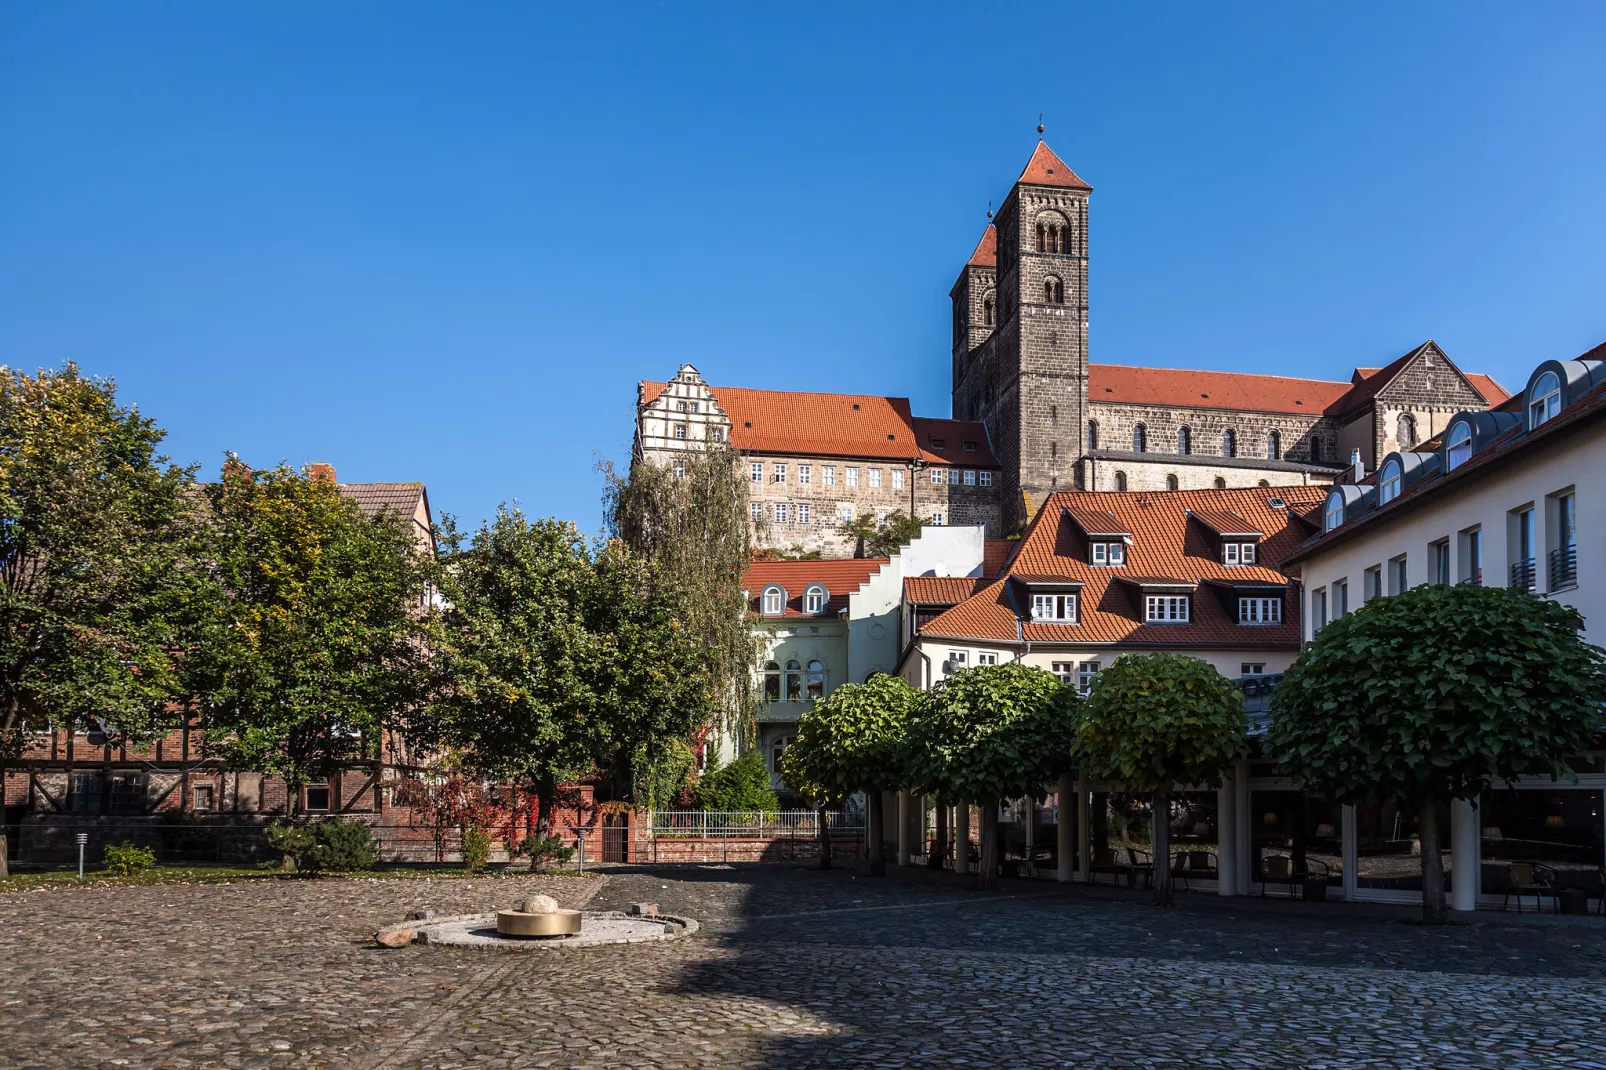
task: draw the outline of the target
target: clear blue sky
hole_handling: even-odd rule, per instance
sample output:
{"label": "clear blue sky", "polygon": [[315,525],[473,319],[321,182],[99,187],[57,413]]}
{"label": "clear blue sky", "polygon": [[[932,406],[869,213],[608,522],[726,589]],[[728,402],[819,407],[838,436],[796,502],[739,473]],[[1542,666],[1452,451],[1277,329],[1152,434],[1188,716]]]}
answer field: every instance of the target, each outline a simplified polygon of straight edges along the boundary
{"label": "clear blue sky", "polygon": [[426,480],[435,506],[476,521],[505,499],[598,526],[597,456],[627,457],[636,382],[694,361],[714,383],[909,395],[921,414],[948,414],[948,289],[986,221],[1029,155],[1042,111],[1050,143],[1092,186],[1091,336],[1094,361],[1345,378],[1354,364],[1379,365],[1432,336],[1462,365],[1517,387],[1537,360],[1575,355],[1606,336],[1606,5],[909,5],[595,5],[356,3],[11,3],[0,5],[0,360],[29,367],[78,360],[171,430],[171,453],[213,471],[228,448],[254,463],[331,461],[345,480]]}

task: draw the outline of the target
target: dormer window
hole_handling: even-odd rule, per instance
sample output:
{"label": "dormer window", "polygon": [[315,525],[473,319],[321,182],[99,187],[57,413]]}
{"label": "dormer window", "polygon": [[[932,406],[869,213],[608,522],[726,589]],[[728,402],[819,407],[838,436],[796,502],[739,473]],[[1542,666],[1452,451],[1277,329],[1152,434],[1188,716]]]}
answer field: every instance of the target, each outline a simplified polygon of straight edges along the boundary
{"label": "dormer window", "polygon": [[784,611],[786,596],[784,589],[778,585],[771,584],[764,589],[762,596],[762,614],[766,616],[780,616]]}
{"label": "dormer window", "polygon": [[1076,623],[1076,604],[1077,596],[1073,594],[1033,594],[1032,618],[1034,622],[1063,623]]}
{"label": "dormer window", "polygon": [[1145,599],[1145,623],[1156,624],[1186,624],[1190,622],[1190,598],[1185,595],[1147,595]]}
{"label": "dormer window", "polygon": [[1243,597],[1238,599],[1239,610],[1238,621],[1239,625],[1274,625],[1282,623],[1282,614],[1283,600],[1279,597]]}
{"label": "dormer window", "polygon": [[972,440],[965,440],[963,443],[963,449],[967,452],[975,452],[977,448],[976,442]]}
{"label": "dormer window", "polygon": [[1328,496],[1324,514],[1324,521],[1323,528],[1324,532],[1333,530],[1343,523],[1344,515],[1344,505],[1342,496],[1336,492]]}
{"label": "dormer window", "polygon": [[1239,565],[1253,565],[1256,560],[1256,544],[1252,542],[1225,542],[1223,546],[1223,563],[1230,566]]}
{"label": "dormer window", "polygon": [[820,584],[811,584],[806,589],[804,596],[804,611],[809,614],[818,614],[824,612],[829,596],[825,587]]}
{"label": "dormer window", "polygon": [[1124,565],[1124,542],[1092,542],[1091,547],[1091,563],[1096,566],[1119,567]]}
{"label": "dormer window", "polygon": [[1446,440],[1446,470],[1452,470],[1469,460],[1472,454],[1472,433],[1470,425],[1465,422],[1459,422],[1452,427]]}
{"label": "dormer window", "polygon": [[1402,483],[1401,476],[1401,466],[1397,460],[1390,460],[1384,466],[1379,476],[1379,504],[1385,504],[1400,496]]}
{"label": "dormer window", "polygon": [[1530,430],[1539,426],[1556,416],[1561,408],[1561,391],[1559,377],[1553,372],[1546,372],[1535,383],[1530,391],[1528,407],[1529,420],[1528,425]]}
{"label": "dormer window", "polygon": [[935,449],[941,449],[945,448],[946,442],[945,438],[932,437],[930,440],[931,447]]}

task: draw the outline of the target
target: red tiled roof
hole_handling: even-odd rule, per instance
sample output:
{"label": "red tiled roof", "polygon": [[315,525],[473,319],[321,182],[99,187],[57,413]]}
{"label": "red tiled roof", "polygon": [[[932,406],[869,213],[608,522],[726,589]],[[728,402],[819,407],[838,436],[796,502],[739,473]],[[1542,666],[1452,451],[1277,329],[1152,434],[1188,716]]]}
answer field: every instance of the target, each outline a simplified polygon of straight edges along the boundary
{"label": "red tiled roof", "polygon": [[996,267],[996,249],[997,235],[996,228],[993,224],[989,223],[976,247],[966,266],[983,267]]}
{"label": "red tiled roof", "polygon": [[[1175,645],[1298,645],[1297,609],[1291,594],[1286,599],[1282,626],[1238,626],[1216,594],[1202,588],[1193,598],[1193,622],[1187,625],[1143,625],[1136,593],[1120,576],[1147,582],[1198,584],[1213,580],[1251,581],[1286,587],[1288,577],[1269,565],[1223,566],[1213,540],[1197,525],[1188,523],[1188,510],[1232,511],[1268,533],[1262,544],[1261,562],[1277,561],[1304,541],[1305,529],[1283,509],[1269,507],[1266,500],[1278,496],[1296,508],[1321,502],[1327,487],[1282,487],[1135,493],[1105,492],[1059,492],[1051,495],[1032,523],[1006,573],[970,599],[936,617],[922,628],[922,634],[1001,641],[1063,642]],[[1085,539],[1065,511],[1072,507],[1097,514],[1109,510],[1134,533],[1125,568],[1106,568],[1089,565]],[[1028,592],[1018,576],[1053,582],[1082,584],[1079,624],[1073,625],[1031,623]]]}
{"label": "red tiled roof", "polygon": [[[1333,415],[1340,415],[1351,411],[1370,400],[1396,377],[1412,359],[1429,347],[1438,348],[1431,339],[1398,358],[1382,369],[1356,369],[1350,388],[1330,405],[1329,412]],[[1487,406],[1494,406],[1510,396],[1492,377],[1478,373],[1462,373],[1475,390],[1483,397]]]}
{"label": "red tiled roof", "polygon": [[910,604],[943,605],[955,605],[971,597],[990,583],[990,579],[979,577],[943,577],[922,576],[904,578],[904,597]]}
{"label": "red tiled roof", "polygon": [[1041,140],[1036,147],[1028,163],[1017,181],[1021,184],[1092,190],[1090,186],[1082,180]]}
{"label": "red tiled roof", "polygon": [[1018,540],[1004,539],[986,539],[983,545],[983,575],[987,577],[995,577],[1000,574],[1009,556],[1019,544]]}
{"label": "red tiled roof", "polygon": [[1264,534],[1254,523],[1228,510],[1208,508],[1195,508],[1192,516],[1218,535],[1240,535],[1253,534],[1258,537]]}
{"label": "red tiled roof", "polygon": [[[749,593],[748,611],[756,615],[760,612],[762,592],[769,584],[779,584],[788,595],[783,617],[818,619],[822,617],[833,617],[848,605],[848,596],[857,590],[878,570],[888,562],[889,558],[856,558],[840,560],[772,561],[751,563],[743,578],[744,587]],[[806,614],[803,610],[803,594],[811,583],[823,583],[829,595],[824,612],[819,614]]]}
{"label": "red tiled roof", "polygon": [[[916,440],[923,460],[960,467],[998,467],[998,462],[991,449],[984,427],[980,422],[916,416],[913,420]],[[973,445],[973,449],[966,449],[966,443]]]}

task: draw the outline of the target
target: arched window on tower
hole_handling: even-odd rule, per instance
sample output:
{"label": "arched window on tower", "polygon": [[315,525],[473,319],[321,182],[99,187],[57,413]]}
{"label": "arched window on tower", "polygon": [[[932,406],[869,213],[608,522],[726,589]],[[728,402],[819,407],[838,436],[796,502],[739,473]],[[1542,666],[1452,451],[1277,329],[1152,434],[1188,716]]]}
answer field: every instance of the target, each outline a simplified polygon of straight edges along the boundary
{"label": "arched window on tower", "polygon": [[1140,423],[1134,426],[1133,439],[1133,448],[1134,452],[1141,453],[1146,452],[1146,429],[1144,424]]}
{"label": "arched window on tower", "polygon": [[1099,449],[1098,426],[1096,420],[1089,420],[1087,426],[1087,447],[1090,452]]}
{"label": "arched window on tower", "polygon": [[1122,492],[1127,491],[1127,477],[1125,472],[1117,471],[1115,474],[1115,490]]}
{"label": "arched window on tower", "polygon": [[1267,439],[1267,457],[1273,460],[1277,460],[1281,459],[1281,443],[1279,431],[1273,430],[1269,432]]}
{"label": "arched window on tower", "polygon": [[1235,430],[1228,428],[1223,433],[1223,451],[1222,455],[1226,457],[1236,457],[1236,439]]}
{"label": "arched window on tower", "polygon": [[1037,251],[1041,252],[1048,251],[1047,246],[1047,237],[1048,229],[1043,222],[1039,222],[1036,227],[1037,239]]}
{"label": "arched window on tower", "polygon": [[1063,281],[1056,276],[1048,276],[1044,282],[1044,297],[1045,303],[1054,304],[1062,304],[1064,300]]}
{"label": "arched window on tower", "polygon": [[1226,482],[1224,478],[1219,476],[1214,479],[1213,484],[1215,489],[1226,489]]}
{"label": "arched window on tower", "polygon": [[989,294],[984,297],[983,306],[983,317],[984,325],[988,327],[994,326],[995,316],[995,298],[993,294]]}
{"label": "arched window on tower", "polygon": [[1167,490],[1174,491],[1179,489],[1179,484],[1178,477],[1174,474],[1167,474],[1166,481]]}
{"label": "arched window on tower", "polygon": [[1399,417],[1397,423],[1397,437],[1398,445],[1401,450],[1409,450],[1417,444],[1415,419],[1410,413],[1402,413]]}
{"label": "arched window on tower", "polygon": [[1186,426],[1179,428],[1177,444],[1177,452],[1181,455],[1187,455],[1191,453],[1191,430]]}

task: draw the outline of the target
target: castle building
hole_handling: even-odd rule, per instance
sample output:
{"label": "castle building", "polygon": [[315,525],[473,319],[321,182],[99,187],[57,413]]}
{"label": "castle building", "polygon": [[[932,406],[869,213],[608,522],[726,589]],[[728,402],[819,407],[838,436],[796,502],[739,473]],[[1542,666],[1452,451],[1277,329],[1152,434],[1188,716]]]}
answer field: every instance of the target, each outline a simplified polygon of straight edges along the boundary
{"label": "castle building", "polygon": [[771,391],[708,386],[689,364],[667,383],[643,382],[638,387],[635,458],[663,462],[706,439],[728,442],[746,454],[753,481],[753,517],[758,545],[850,554],[854,545],[836,531],[842,520],[901,508],[941,524],[984,524],[993,538],[1021,531],[1048,495],[1058,491],[1150,491],[1331,484],[1356,459],[1369,469],[1391,451],[1410,448],[1438,433],[1457,412],[1499,405],[1509,394],[1489,376],[1462,372],[1434,341],[1427,341],[1382,367],[1356,367],[1348,380],[1323,380],[1228,372],[1134,367],[1091,363],[1088,333],[1090,187],[1041,140],[952,286],[952,419],[913,417],[906,398]]}

